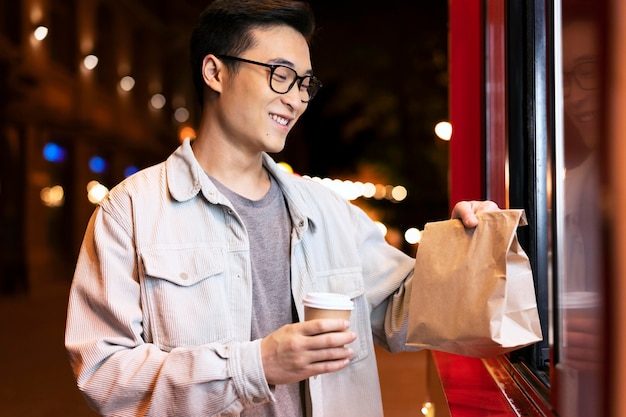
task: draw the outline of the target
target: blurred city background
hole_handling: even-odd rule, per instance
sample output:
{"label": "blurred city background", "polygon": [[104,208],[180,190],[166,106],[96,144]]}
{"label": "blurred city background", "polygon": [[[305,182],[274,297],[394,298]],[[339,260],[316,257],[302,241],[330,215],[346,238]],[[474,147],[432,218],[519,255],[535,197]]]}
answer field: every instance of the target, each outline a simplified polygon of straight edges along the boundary
{"label": "blurred city background", "polygon": [[[166,158],[187,135],[193,137],[199,115],[191,81],[187,46],[190,32],[207,0],[0,0],[0,287],[0,358],[4,375],[0,391],[2,415],[39,416],[91,416],[75,389],[62,347],[66,297],[84,230],[97,201],[126,176]],[[288,139],[287,147],[274,158],[297,174],[309,176],[339,190],[379,222],[389,241],[408,253],[415,254],[415,238],[409,233],[421,230],[426,222],[448,217],[448,142],[436,136],[435,126],[448,118],[447,37],[447,1],[440,0],[428,2],[343,0],[339,2],[311,2],[317,17],[318,33],[312,45],[314,71],[324,86]]]}

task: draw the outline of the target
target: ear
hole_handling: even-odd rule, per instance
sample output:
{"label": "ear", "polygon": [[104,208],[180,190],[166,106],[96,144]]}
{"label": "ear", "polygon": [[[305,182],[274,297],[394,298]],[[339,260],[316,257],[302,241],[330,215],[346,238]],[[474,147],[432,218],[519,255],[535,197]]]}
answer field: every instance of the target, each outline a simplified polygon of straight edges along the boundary
{"label": "ear", "polygon": [[204,57],[202,65],[202,73],[205,84],[211,89],[219,93],[222,91],[222,72],[221,72],[224,67],[222,63],[214,54],[209,54]]}

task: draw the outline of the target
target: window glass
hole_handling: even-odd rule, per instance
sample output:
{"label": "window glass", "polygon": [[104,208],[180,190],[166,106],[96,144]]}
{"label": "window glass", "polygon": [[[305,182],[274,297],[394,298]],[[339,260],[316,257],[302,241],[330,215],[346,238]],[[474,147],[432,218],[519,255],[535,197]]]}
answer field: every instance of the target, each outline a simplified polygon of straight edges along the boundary
{"label": "window glass", "polygon": [[602,314],[603,284],[601,259],[602,247],[600,220],[600,168],[598,162],[598,145],[601,138],[602,113],[601,96],[603,59],[600,44],[600,22],[596,13],[598,7],[591,2],[574,0],[561,0],[560,21],[556,22],[558,40],[560,35],[560,48],[556,47],[555,67],[557,118],[556,151],[556,180],[557,194],[556,205],[557,273],[555,284],[557,299],[556,313],[558,334],[555,340],[556,365],[554,379],[558,397],[565,400],[558,402],[559,416],[566,417],[598,415],[603,382],[601,370],[602,356]]}
{"label": "window glass", "polygon": [[[507,3],[507,106],[507,155],[508,195],[510,208],[524,208],[528,219],[528,226],[517,229],[520,243],[529,256],[534,275],[543,340],[526,348],[511,353],[510,358],[516,369],[530,379],[538,380],[537,387],[546,402],[549,397],[552,358],[551,351],[553,336],[552,319],[552,236],[552,168],[551,161],[553,154],[550,146],[554,138],[550,126],[554,108],[551,94],[554,81],[548,74],[553,65],[550,56],[552,48],[549,26],[551,11],[545,8],[544,1],[531,2],[511,2]],[[543,45],[534,49],[528,45]]]}

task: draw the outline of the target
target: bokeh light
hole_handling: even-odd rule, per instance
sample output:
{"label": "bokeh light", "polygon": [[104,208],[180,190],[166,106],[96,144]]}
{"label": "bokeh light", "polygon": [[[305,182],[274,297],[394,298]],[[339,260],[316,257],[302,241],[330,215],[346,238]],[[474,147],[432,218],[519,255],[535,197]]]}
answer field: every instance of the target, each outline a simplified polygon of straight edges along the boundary
{"label": "bokeh light", "polygon": [[34,30],[33,35],[37,41],[41,41],[45,39],[47,37],[48,33],[48,29],[46,26],[40,25]]}
{"label": "bokeh light", "polygon": [[135,81],[133,77],[129,76],[124,76],[120,81],[120,85],[121,89],[125,91],[129,91],[133,89],[135,85]]}
{"label": "bokeh light", "polygon": [[188,138],[193,139],[197,136],[196,135],[195,129],[189,126],[184,126],[180,128],[179,133],[179,141],[182,142],[186,139]]}
{"label": "bokeh light", "polygon": [[130,176],[139,171],[138,167],[137,167],[133,165],[129,165],[131,166],[127,166],[124,170],[124,176],[125,178]]}
{"label": "bokeh light", "polygon": [[443,121],[438,123],[437,123],[434,129],[436,134],[439,138],[443,140],[448,141],[451,139],[452,131],[452,126],[449,122]]}
{"label": "bokeh light", "polygon": [[383,223],[379,221],[376,221],[374,222],[379,229],[382,235],[385,236],[386,236],[387,232],[387,228]]}
{"label": "bokeh light", "polygon": [[161,109],[165,106],[166,102],[166,98],[161,94],[155,94],[151,97],[150,101],[150,105],[155,109]]}
{"label": "bokeh light", "polygon": [[186,122],[189,118],[189,111],[184,107],[180,107],[175,110],[174,114],[174,118],[177,122],[181,123]]}
{"label": "bokeh light", "polygon": [[40,192],[40,198],[43,204],[48,207],[59,207],[63,206],[64,202],[64,191],[63,187],[59,185],[55,185],[55,186],[43,188]]}
{"label": "bokeh light", "polygon": [[278,167],[282,169],[282,170],[291,174],[294,172],[292,166],[285,162],[280,162],[276,165],[278,165]]}
{"label": "bokeh light", "polygon": [[91,54],[86,56],[83,60],[83,64],[85,68],[89,70],[93,70],[97,65],[98,64],[98,60],[97,56]]}
{"label": "bokeh light", "polygon": [[93,156],[89,161],[89,166],[90,170],[94,173],[98,173],[98,174],[106,172],[108,168],[108,164],[106,160],[103,158],[99,156]]}
{"label": "bokeh light", "polygon": [[59,163],[64,162],[66,158],[66,150],[62,147],[55,143],[51,142],[45,145],[43,149],[43,153],[44,159],[50,162]]}
{"label": "bokeh light", "polygon": [[406,198],[408,194],[407,189],[403,186],[399,185],[394,187],[393,187],[391,192],[391,196],[394,200],[399,202],[402,201]]}
{"label": "bokeh light", "polygon": [[93,180],[88,183],[87,187],[87,195],[88,199],[93,205],[98,203],[107,196],[109,191],[108,188],[103,185],[97,181]]}
{"label": "bokeh light", "polygon": [[410,228],[406,230],[405,235],[405,240],[410,244],[414,244],[418,243],[421,239],[421,232],[416,228]]}

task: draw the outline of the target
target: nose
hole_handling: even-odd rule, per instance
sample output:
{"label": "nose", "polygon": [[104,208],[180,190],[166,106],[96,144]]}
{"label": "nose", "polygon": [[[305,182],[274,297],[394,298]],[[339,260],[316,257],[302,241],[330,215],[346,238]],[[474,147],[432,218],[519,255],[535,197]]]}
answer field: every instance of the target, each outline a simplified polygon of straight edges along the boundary
{"label": "nose", "polygon": [[281,96],[281,100],[288,106],[298,113],[304,108],[306,107],[307,103],[302,102],[300,93],[299,89],[300,87],[297,81],[296,81],[289,91]]}

